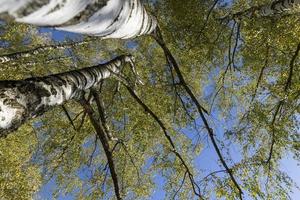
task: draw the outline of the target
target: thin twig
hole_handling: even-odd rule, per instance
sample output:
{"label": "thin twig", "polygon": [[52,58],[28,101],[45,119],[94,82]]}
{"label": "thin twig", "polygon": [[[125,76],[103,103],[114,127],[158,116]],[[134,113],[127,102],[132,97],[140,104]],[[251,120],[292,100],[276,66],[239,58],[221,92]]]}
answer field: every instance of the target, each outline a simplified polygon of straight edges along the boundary
{"label": "thin twig", "polygon": [[186,171],[183,178],[180,186],[175,193],[173,197],[173,199],[175,199],[178,193],[179,193],[183,186],[185,182],[186,177],[188,173],[187,171]]}
{"label": "thin twig", "polygon": [[208,23],[209,20],[212,13],[212,12],[216,6],[218,4],[219,0],[215,0],[213,4],[209,10],[204,23],[202,27],[202,29],[201,27],[199,32],[198,30],[198,36],[197,34],[196,38],[194,42],[194,46],[193,44],[187,51],[189,51],[195,47],[198,41],[203,33],[204,29],[207,27]]}
{"label": "thin twig", "polygon": [[93,159],[95,153],[97,148],[97,143],[98,139],[96,136],[94,142],[94,147],[91,155],[89,159],[88,166],[90,167],[92,163]]}
{"label": "thin twig", "polygon": [[75,131],[77,131],[76,127],[67,109],[63,104],[62,106],[61,106],[70,123]]}

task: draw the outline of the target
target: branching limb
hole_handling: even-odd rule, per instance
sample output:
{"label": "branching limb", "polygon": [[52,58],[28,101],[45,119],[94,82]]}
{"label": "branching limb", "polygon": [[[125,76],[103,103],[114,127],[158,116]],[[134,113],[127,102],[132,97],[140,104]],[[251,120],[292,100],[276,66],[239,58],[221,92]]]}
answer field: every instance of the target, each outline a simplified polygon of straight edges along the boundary
{"label": "branching limb", "polygon": [[255,11],[256,11],[261,7],[257,6],[252,6],[254,7],[251,7],[245,10],[233,13],[231,13],[225,16],[220,18],[221,21],[228,21],[238,19],[240,19],[244,17],[250,16],[250,17],[254,15]]}
{"label": "branching limb", "polygon": [[77,131],[76,127],[67,109],[63,104],[62,106],[61,106],[70,123],[75,131]]}
{"label": "branching limb", "polygon": [[284,91],[287,92],[289,88],[290,88],[292,84],[292,80],[294,69],[295,62],[299,54],[300,48],[300,43],[299,43],[293,56],[290,62],[290,66],[289,64],[290,69],[288,78],[285,86]]}
{"label": "branching limb", "polygon": [[[278,114],[280,113],[283,108],[285,103],[285,99],[281,99],[278,103],[274,112],[270,126],[271,126],[271,142],[269,154],[267,159],[264,163],[268,165],[268,176],[265,184],[267,189],[268,189],[268,186],[271,173],[272,163],[271,161],[274,153],[274,147],[276,143],[276,132],[275,125]],[[293,56],[292,57],[292,58],[289,65],[289,74],[285,85],[284,86],[284,92],[287,96],[288,94],[288,92],[292,85],[292,81],[294,68],[295,62],[299,54],[300,48],[300,43],[299,43]],[[268,195],[269,197],[269,192]]]}
{"label": "branching limb", "polygon": [[241,23],[239,23],[237,22],[236,34],[234,48],[233,47],[232,60],[231,58],[232,62],[233,68],[235,71],[237,68],[237,66],[235,64],[235,58],[239,43],[240,37]]}
{"label": "branching limb", "polygon": [[98,93],[95,89],[91,89],[91,93],[93,96],[97,106],[99,115],[100,116],[100,120],[107,136],[109,140],[116,141],[118,141],[118,138],[114,137],[110,130],[109,129],[108,124],[107,126],[106,114],[103,100],[102,99]]}
{"label": "branching limb", "polygon": [[[194,122],[195,131],[196,130],[198,130],[197,127],[196,121],[192,115],[188,112],[188,109],[185,104],[184,101],[181,96],[179,92],[177,87],[182,85],[180,84],[182,83],[176,83],[175,78],[173,74],[172,66],[169,65],[168,67],[169,67],[172,80],[172,82],[171,87],[172,85],[174,90],[175,96],[175,102],[177,99],[178,98],[179,99],[182,106],[186,114],[190,119],[190,120]],[[173,104],[175,105],[176,102]],[[175,110],[174,114],[176,112]],[[174,115],[175,117],[175,114]]]}
{"label": "branching limb", "polygon": [[270,48],[269,44],[267,44],[265,59],[264,64],[261,69],[259,74],[257,80],[253,95],[252,96],[249,105],[250,105],[246,112],[243,115],[239,121],[240,121],[238,127],[242,124],[241,123],[245,121],[249,116],[250,110],[255,99],[257,95],[257,93],[263,79],[264,73],[269,64]]}
{"label": "branching limb", "polygon": [[[41,60],[37,60],[25,61],[23,62],[22,60],[22,68],[23,66],[25,70],[30,71],[32,70],[28,67],[31,66],[35,66],[42,63],[45,64],[49,64],[55,62],[65,61],[72,58],[69,56],[58,56],[56,57],[52,57]],[[20,61],[18,60],[12,60],[9,62],[3,64],[6,64],[10,66],[18,66],[20,65]]]}
{"label": "branching limb", "polygon": [[159,117],[146,105],[132,88],[129,84],[126,79],[124,79],[121,75],[117,74],[115,74],[115,76],[126,88],[130,94],[136,101],[145,111],[147,113],[152,117],[155,122],[159,125],[163,132],[167,140],[171,147],[171,152],[173,152],[180,161],[182,165],[183,165],[189,176],[190,181],[192,185],[193,190],[195,195],[199,197],[200,199],[204,199],[203,198],[200,192],[200,188],[197,184],[194,179],[194,177],[191,171],[181,155],[177,151],[175,145],[175,144],[172,139],[168,132],[166,127]]}
{"label": "branching limb", "polygon": [[75,132],[64,147],[63,147],[61,152],[57,159],[57,164],[53,167],[51,175],[48,177],[46,182],[50,181],[54,176],[55,171],[60,167],[60,165],[63,161],[63,159],[72,142],[73,142],[78,132]]}
{"label": "branching limb", "polygon": [[80,102],[83,107],[88,115],[91,122],[96,131],[97,135],[101,142],[106,155],[110,172],[113,182],[115,193],[117,199],[119,200],[123,199],[121,197],[119,186],[119,183],[117,174],[115,169],[115,165],[113,160],[113,156],[112,152],[113,152],[110,148],[109,143],[106,138],[104,130],[101,123],[99,123],[96,117],[95,117],[93,108],[91,106],[88,101],[87,101],[83,98]]}
{"label": "branching limb", "polygon": [[231,170],[228,166],[226,162],[221,153],[220,149],[217,144],[213,131],[213,130],[209,125],[204,113],[208,112],[202,107],[194,94],[188,86],[175,59],[170,51],[166,45],[164,41],[161,33],[158,27],[153,35],[154,38],[162,48],[169,63],[174,69],[179,79],[187,93],[190,97],[196,106],[201,118],[208,133],[209,137],[218,156],[223,166],[226,170],[239,193],[239,198],[242,199],[244,198],[242,196],[243,194],[242,190],[235,178]]}
{"label": "branching limb", "polygon": [[224,85],[225,78],[227,73],[230,68],[231,70],[231,66],[233,62],[232,59],[232,52],[231,54],[232,46],[232,39],[234,36],[234,31],[237,23],[234,19],[234,22],[232,26],[231,31],[228,42],[228,56],[227,54],[228,59],[228,63],[225,70],[222,81]]}
{"label": "branching limb", "polygon": [[[283,107],[285,102],[284,98],[283,100],[280,100],[277,105],[271,122],[272,133],[271,137],[272,137],[271,141],[271,145],[269,155],[266,161],[269,165],[269,169],[270,167],[271,161],[273,153],[274,147],[276,141],[275,137],[276,137],[274,128],[276,121],[276,119],[280,111]],[[284,93],[288,93],[288,91],[292,84],[293,73],[294,69],[295,62],[299,54],[300,48],[300,43],[299,43],[293,56],[292,57],[292,58],[289,65],[290,68],[288,77],[286,83],[284,87]]]}
{"label": "branching limb", "polygon": [[180,186],[176,192],[175,193],[173,197],[174,200],[182,188],[185,182],[187,174],[189,173],[187,172],[185,172],[185,173]]}
{"label": "branching limb", "polygon": [[250,104],[252,103],[255,98],[257,94],[257,92],[263,77],[265,69],[268,67],[269,63],[269,56],[270,46],[267,46],[267,50],[265,58],[265,61],[263,66],[260,71],[260,74],[259,74],[255,88],[254,95],[253,93],[252,99]]}
{"label": "branching limb", "polygon": [[88,40],[80,41],[68,42],[57,44],[47,45],[35,47],[35,48],[23,51],[19,51],[17,52],[0,55],[0,63],[4,63],[11,62],[11,61],[23,58],[28,58],[26,57],[34,56],[43,52],[53,50],[61,49],[72,48],[86,44],[94,40],[96,40],[96,38],[89,38]]}
{"label": "branching limb", "polygon": [[82,117],[81,120],[80,124],[77,129],[78,131],[83,127],[85,120],[85,119],[87,115],[87,114],[88,113],[84,112]]}
{"label": "branching limb", "polygon": [[219,171],[215,171],[210,173],[204,177],[201,181],[202,182],[206,180],[211,176],[215,176],[213,175],[220,173],[225,173],[228,171],[224,170],[217,170]]}
{"label": "branching limb", "polygon": [[207,26],[211,15],[214,9],[217,5],[220,0],[215,0],[213,4],[209,10],[204,23],[202,27],[201,27],[199,32],[198,33],[194,42],[194,45],[191,46],[188,50],[188,51],[194,48],[197,43],[198,42],[200,38],[203,33],[204,30]]}
{"label": "branching limb", "polygon": [[95,153],[97,148],[98,137],[95,137],[94,142],[94,147],[91,155],[90,156],[88,164],[89,168],[91,166],[93,159]]}
{"label": "branching limb", "polygon": [[128,85],[125,85],[125,86],[131,95],[137,102],[145,111],[145,112],[149,113],[152,118],[156,121],[163,131],[165,136],[172,148],[172,150],[171,150],[181,162],[182,164],[185,168],[189,175],[190,180],[193,188],[194,193],[200,198],[202,199],[202,197],[200,193],[200,189],[197,185],[194,180],[193,175],[189,168],[182,157],[176,150],[175,144],[172,139],[170,135],[168,134],[167,129],[163,123],[155,113],[138,97],[135,91],[131,89]]}

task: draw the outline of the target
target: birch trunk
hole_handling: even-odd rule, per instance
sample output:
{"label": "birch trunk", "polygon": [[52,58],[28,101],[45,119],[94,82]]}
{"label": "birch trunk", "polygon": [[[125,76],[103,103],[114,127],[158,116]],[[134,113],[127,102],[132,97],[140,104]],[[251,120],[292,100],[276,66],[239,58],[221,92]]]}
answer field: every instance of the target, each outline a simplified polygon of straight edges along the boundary
{"label": "birch trunk", "polygon": [[300,0],[277,0],[269,4],[265,5],[260,8],[259,10],[259,14],[262,16],[268,16],[285,12],[300,11]]}
{"label": "birch trunk", "polygon": [[83,91],[87,90],[97,85],[100,81],[109,77],[114,73],[119,73],[121,66],[128,62],[131,62],[131,56],[120,56],[109,62],[84,69],[71,71],[59,74],[16,81],[17,80],[12,80],[0,81],[0,137],[5,136],[10,132],[15,130],[27,120],[34,117],[41,115],[53,106],[63,104],[65,101],[79,97]]}
{"label": "birch trunk", "polygon": [[[13,17],[16,21],[40,26],[52,26],[59,30],[98,36],[105,38],[117,38],[124,39],[131,38],[146,34],[150,34],[156,28],[157,22],[153,16],[149,15],[140,1],[141,0],[20,0],[0,0],[0,13],[6,13],[11,17]],[[6,15],[5,18],[9,18]]]}

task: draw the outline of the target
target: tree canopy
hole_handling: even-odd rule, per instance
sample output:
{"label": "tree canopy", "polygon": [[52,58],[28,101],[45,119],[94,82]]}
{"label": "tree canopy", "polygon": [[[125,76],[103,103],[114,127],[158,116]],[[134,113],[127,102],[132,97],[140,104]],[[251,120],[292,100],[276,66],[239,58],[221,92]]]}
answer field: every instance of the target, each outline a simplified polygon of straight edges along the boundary
{"label": "tree canopy", "polygon": [[[0,199],[29,199],[41,195],[37,192],[49,182],[54,182],[52,194],[54,198],[64,195],[70,195],[75,199],[150,199],[160,187],[164,199],[288,199],[296,183],[281,167],[282,160],[293,157],[299,164],[300,150],[299,98],[300,94],[299,52],[300,48],[299,1],[279,0],[250,1],[240,0],[233,1],[221,0],[190,0],[184,2],[180,0],[143,1],[146,11],[157,19],[158,26],[153,33],[126,40],[114,39],[103,40],[98,37],[65,33],[63,40],[58,41],[57,37],[61,32],[6,20],[0,22],[0,77],[2,81],[42,77],[81,69],[109,62],[120,55],[133,55],[134,67],[128,65],[122,69],[122,73],[104,80],[81,95],[81,99],[67,101],[61,106],[55,106],[40,116],[29,120],[16,131],[0,139]],[[204,163],[205,150],[210,152],[209,158],[215,165]]]}

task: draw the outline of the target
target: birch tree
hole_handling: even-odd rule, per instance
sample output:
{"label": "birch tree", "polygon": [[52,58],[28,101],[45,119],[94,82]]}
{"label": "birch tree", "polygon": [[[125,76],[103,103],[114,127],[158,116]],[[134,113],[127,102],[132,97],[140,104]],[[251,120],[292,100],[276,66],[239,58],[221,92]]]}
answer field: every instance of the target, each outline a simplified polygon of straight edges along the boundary
{"label": "birch tree", "polygon": [[[281,19],[286,10],[270,14],[266,19],[262,16],[241,19],[232,18],[230,24],[220,24],[220,18],[226,13],[223,9],[222,2],[208,2],[188,1],[182,7],[182,1],[170,0],[158,4],[158,13],[159,29],[149,32],[157,42],[149,39],[137,39],[138,45],[135,50],[126,49],[116,51],[131,51],[135,56],[139,67],[146,66],[138,70],[146,85],[133,88],[121,77],[115,77],[125,85],[115,91],[120,97],[114,96],[114,83],[109,79],[100,85],[104,105],[110,105],[112,101],[113,107],[105,106],[106,117],[101,116],[101,101],[97,100],[99,106],[90,106],[88,101],[82,100],[83,113],[89,113],[90,121],[81,126],[83,134],[75,134],[66,116],[64,122],[59,122],[60,116],[57,108],[47,114],[45,123],[58,124],[66,129],[65,136],[70,138],[70,142],[63,140],[63,136],[56,134],[48,147],[57,150],[47,154],[49,160],[55,157],[55,166],[61,166],[58,181],[62,187],[69,184],[68,192],[75,188],[82,188],[78,198],[84,198],[89,189],[82,186],[76,177],[76,171],[81,164],[91,162],[97,167],[107,170],[106,159],[90,146],[86,150],[81,146],[85,136],[91,136],[91,127],[95,127],[100,140],[102,130],[107,131],[103,125],[109,124],[110,129],[125,145],[117,142],[107,148],[110,151],[103,152],[109,160],[112,154],[118,181],[111,170],[112,180],[107,185],[114,189],[117,199],[128,192],[135,197],[147,197],[153,185],[150,175],[159,171],[166,180],[167,198],[178,198],[186,199],[196,197],[203,198],[215,196],[219,198],[235,199],[243,198],[245,194],[257,199],[278,198],[288,198],[287,191],[291,183],[288,177],[278,167],[281,158],[287,152],[297,153],[297,135],[294,131],[298,121],[294,119],[297,102],[298,75],[294,73],[297,68],[299,28],[297,24],[298,16],[293,14]],[[216,160],[220,161],[220,169],[206,174],[196,173],[188,158],[196,156],[193,148],[198,147],[197,142],[188,138],[178,130],[173,130],[174,126],[182,128],[193,127],[195,131],[194,137],[205,137],[207,133],[216,151]],[[96,171],[91,179],[85,182],[91,187],[95,198],[100,196],[110,198],[104,188],[95,183],[106,179],[104,174]],[[217,117],[209,110],[211,104],[212,111],[220,113],[220,120],[226,120],[224,132],[219,134],[213,125]],[[203,85],[211,85],[211,74],[216,74],[213,94],[203,96]],[[232,12],[264,4],[259,2],[247,5],[242,1],[237,1]],[[151,163],[152,168],[144,174],[136,173],[136,168],[146,167],[146,158],[155,160]],[[241,159],[237,159],[227,147],[233,144],[240,146]],[[80,110],[69,101],[67,111],[72,108],[80,114]],[[58,132],[54,126],[41,128],[50,132]],[[81,151],[87,151],[91,156],[80,157]],[[102,146],[108,145],[106,139],[101,138]],[[99,108],[100,112],[96,116],[100,120],[95,120],[95,111]],[[70,172],[74,175],[68,178],[62,175]],[[233,118],[236,126],[231,128],[230,122]],[[207,132],[201,132],[200,125],[205,128]],[[77,53],[83,55],[79,45]],[[62,147],[58,147],[58,141],[62,141]],[[162,47],[163,52],[157,47],[157,43]],[[262,97],[267,98],[265,102],[260,101]],[[29,60],[35,58],[30,54]],[[150,184],[142,182],[143,178]],[[270,5],[266,0],[264,5]],[[117,124],[111,123],[117,119]],[[204,138],[202,144],[207,144]]]}
{"label": "birch tree", "polygon": [[80,98],[82,92],[87,90],[95,86],[100,83],[100,81],[109,77],[113,74],[118,74],[121,70],[121,66],[130,62],[132,58],[128,56],[121,56],[108,63],[102,65],[98,65],[80,70],[76,70],[60,74],[43,77],[38,78],[38,77],[17,81],[1,81],[1,114],[0,112],[1,121],[0,126],[1,136],[4,136],[21,126],[27,119],[36,117],[42,114],[52,106],[63,104],[66,101],[72,99]]}
{"label": "birch tree", "polygon": [[[158,43],[162,48],[165,54],[167,60],[170,67],[174,67],[175,71],[188,95],[190,96],[193,102],[197,107],[200,115],[220,160],[238,190],[239,198],[242,199],[242,191],[234,176],[227,165],[217,144],[212,131],[203,112],[207,112],[200,104],[196,97],[185,81],[184,77],[182,75],[178,65],[175,59],[167,47],[159,30],[156,26],[156,20],[154,20],[152,16],[146,14],[146,12],[139,1],[126,1],[120,2],[108,1],[106,5],[97,13],[82,24],[72,27],[63,27],[58,29],[81,33],[92,34],[106,38],[113,38],[115,33],[117,38],[126,38],[135,37],[141,34],[145,34],[154,32],[153,36]],[[7,11],[12,15],[16,16],[17,21],[29,23],[42,26],[43,25],[59,25],[66,22],[78,14],[73,12],[80,12],[81,7],[87,6],[87,4],[82,4],[81,6],[71,10],[72,12],[69,12],[70,16],[66,16],[66,20],[62,17],[56,18],[63,13],[64,8],[66,9],[72,5],[66,2],[57,11],[52,9],[60,4],[51,5],[51,1],[43,7],[38,7],[38,9],[32,13],[23,17],[18,16],[17,12],[24,7],[26,14],[26,10],[31,7],[30,4],[24,3],[16,3],[12,2],[8,3],[3,2],[3,11]],[[102,28],[100,24],[94,24],[92,19],[96,19],[101,22],[106,22],[104,16],[98,15],[103,10],[108,9],[109,13],[113,13],[117,8],[119,11],[116,17],[109,16],[108,19],[111,19],[111,23],[105,25],[102,31],[109,33],[102,33],[96,30],[96,32],[89,30],[90,27],[94,28],[96,26]],[[195,190],[194,181],[191,174],[189,176],[195,194],[202,198],[200,192]],[[119,22],[119,18],[124,20],[112,31],[109,31],[110,27]],[[176,151],[173,143],[170,139],[170,142],[174,152]],[[10,126],[10,124],[4,123],[3,127]],[[128,32],[134,30],[133,35]],[[81,1],[80,3],[87,3],[87,1]],[[36,14],[40,12],[44,13],[42,15]],[[155,119],[157,115],[153,114],[153,118]],[[9,122],[15,118],[10,117]],[[88,28],[87,32],[81,31]],[[51,14],[55,17],[51,20]],[[53,12],[47,16],[49,11]],[[118,191],[116,191],[116,195],[119,196]],[[35,1],[32,6],[36,6]],[[123,30],[126,34],[121,34]],[[46,13],[42,12],[46,9]],[[125,16],[121,15],[125,12]],[[14,117],[17,114],[13,113]],[[139,11],[141,12],[135,12],[135,10]],[[117,34],[119,30],[121,33]],[[132,25],[129,25],[131,21]],[[160,124],[158,120],[155,120]],[[128,9],[126,13],[126,8]],[[35,14],[36,16],[32,18]],[[163,130],[166,129],[162,127]],[[166,136],[168,138],[167,133]]]}

